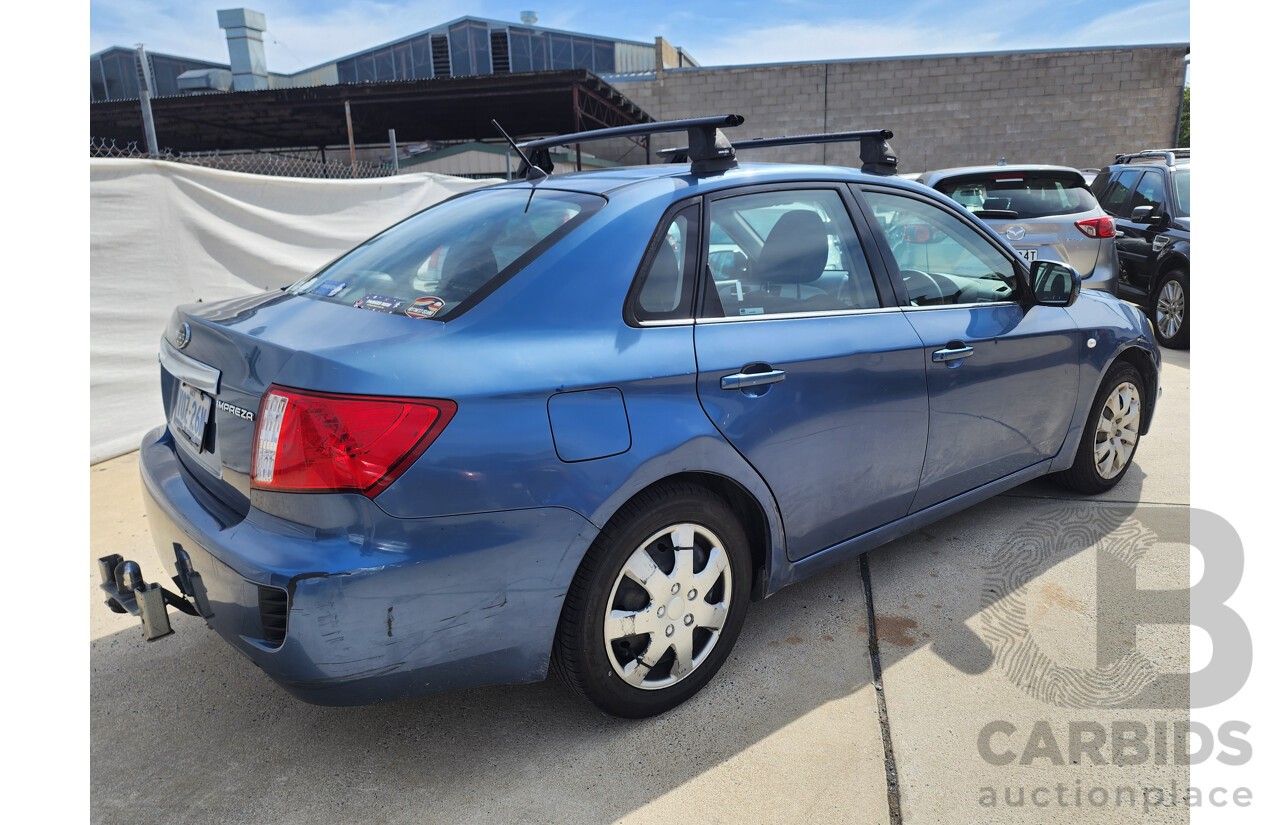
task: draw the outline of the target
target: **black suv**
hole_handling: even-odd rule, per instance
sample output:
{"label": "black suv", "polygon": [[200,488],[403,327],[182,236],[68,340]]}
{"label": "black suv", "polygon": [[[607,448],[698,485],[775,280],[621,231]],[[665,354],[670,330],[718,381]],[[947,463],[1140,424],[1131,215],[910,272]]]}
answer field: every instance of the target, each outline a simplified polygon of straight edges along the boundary
{"label": "black suv", "polygon": [[1115,163],[1098,174],[1091,187],[1101,206],[1116,221],[1116,247],[1119,260],[1118,295],[1147,307],[1160,345],[1174,348],[1188,348],[1190,332],[1189,274],[1190,242],[1190,149],[1167,149],[1117,155]]}

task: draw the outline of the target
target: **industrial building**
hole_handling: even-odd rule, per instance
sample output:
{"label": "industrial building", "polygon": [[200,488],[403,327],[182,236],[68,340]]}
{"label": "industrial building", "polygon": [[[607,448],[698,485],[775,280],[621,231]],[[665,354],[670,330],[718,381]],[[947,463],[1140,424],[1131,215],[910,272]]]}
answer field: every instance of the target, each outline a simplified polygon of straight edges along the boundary
{"label": "industrial building", "polygon": [[[312,157],[328,165],[345,158],[353,172],[358,162],[399,165],[486,177],[506,171],[506,148],[493,152],[482,144],[505,146],[491,122],[496,118],[517,139],[706,114],[739,113],[747,118],[732,140],[873,128],[891,129],[902,172],[997,162],[1098,166],[1117,152],[1176,142],[1189,43],[845,59],[808,62],[705,67],[659,36],[651,44],[538,27],[531,12],[519,24],[468,16],[289,75],[268,71],[263,47],[264,15],[244,8],[218,11],[218,25],[226,31],[229,59],[226,65],[151,53],[140,71],[134,50],[116,47],[91,56],[91,135],[101,146],[122,147],[145,145],[139,78],[149,86],[157,145],[174,153],[249,152]],[[593,157],[574,149],[572,166],[653,160],[663,144],[639,140],[588,145]],[[754,151],[750,158],[858,166],[856,145],[826,145]],[[398,150],[389,152],[393,129]]]}
{"label": "industrial building", "polygon": [[218,11],[218,25],[226,31],[230,61],[227,65],[148,51],[146,65],[140,67],[136,49],[115,46],[91,55],[91,102],[139,98],[139,79],[145,75],[152,98],[197,93],[275,89],[505,74],[584,68],[598,75],[652,71],[660,64],[664,69],[699,65],[686,51],[659,38],[652,42],[621,40],[536,26],[537,13],[523,11],[521,24],[467,16],[288,75],[267,70],[262,34],[266,29],[265,14],[244,8]]}

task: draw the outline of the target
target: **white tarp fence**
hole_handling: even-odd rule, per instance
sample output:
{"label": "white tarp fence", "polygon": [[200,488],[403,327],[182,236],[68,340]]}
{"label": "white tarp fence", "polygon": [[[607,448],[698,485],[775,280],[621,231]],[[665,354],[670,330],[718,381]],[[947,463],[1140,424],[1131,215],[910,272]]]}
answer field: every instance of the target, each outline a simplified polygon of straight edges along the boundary
{"label": "white tarp fence", "polygon": [[456,193],[482,185],[475,181],[427,173],[358,180],[331,180],[272,177],[214,170],[170,162],[129,159],[90,159],[91,374],[90,463],[94,463],[137,449],[144,432],[163,422],[157,354],[161,336],[173,308],[179,304],[237,297],[291,284],[391,224]]}

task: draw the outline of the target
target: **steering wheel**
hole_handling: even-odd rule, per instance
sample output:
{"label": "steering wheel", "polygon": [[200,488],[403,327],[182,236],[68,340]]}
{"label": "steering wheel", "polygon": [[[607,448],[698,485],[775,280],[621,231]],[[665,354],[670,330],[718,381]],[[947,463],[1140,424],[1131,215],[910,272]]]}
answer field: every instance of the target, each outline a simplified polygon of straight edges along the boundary
{"label": "steering wheel", "polygon": [[940,284],[929,274],[917,270],[907,269],[900,269],[899,273],[907,292],[911,305],[918,306],[944,302],[946,295]]}

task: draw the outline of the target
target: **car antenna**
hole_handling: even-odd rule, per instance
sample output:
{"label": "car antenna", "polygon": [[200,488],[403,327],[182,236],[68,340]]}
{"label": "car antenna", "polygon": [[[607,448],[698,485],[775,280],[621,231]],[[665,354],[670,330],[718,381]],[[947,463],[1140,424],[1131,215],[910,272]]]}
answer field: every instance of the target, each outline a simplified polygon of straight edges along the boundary
{"label": "car antenna", "polygon": [[537,181],[548,176],[546,171],[533,165],[523,151],[495,119],[491,119],[491,123],[507,141],[522,159],[522,170],[528,170],[521,176],[530,181],[531,187],[524,211],[526,214],[531,203]]}
{"label": "car antenna", "polygon": [[524,164],[522,168],[523,174],[519,176],[534,182],[549,175],[540,167],[533,164],[521,148],[500,125],[496,119],[491,119],[492,124],[520,157]]}

